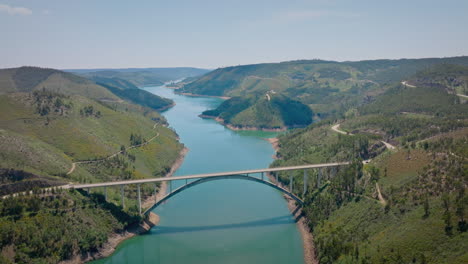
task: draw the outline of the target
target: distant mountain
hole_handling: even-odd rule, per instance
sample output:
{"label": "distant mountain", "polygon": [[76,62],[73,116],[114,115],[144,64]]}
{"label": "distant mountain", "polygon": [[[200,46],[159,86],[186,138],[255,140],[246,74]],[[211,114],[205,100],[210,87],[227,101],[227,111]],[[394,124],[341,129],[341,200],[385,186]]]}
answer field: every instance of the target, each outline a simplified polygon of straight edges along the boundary
{"label": "distant mountain", "polygon": [[132,84],[125,80],[120,79],[116,78],[94,78],[91,80],[96,80],[97,84],[107,88],[115,94],[123,99],[128,100],[134,103],[160,111],[167,109],[173,106],[174,102],[169,99],[160,97],[145,90],[140,89]]}
{"label": "distant mountain", "polygon": [[130,83],[136,86],[155,85],[161,85],[166,82],[180,79],[188,77],[192,77],[202,75],[210,71],[210,70],[186,67],[180,67],[176,68],[140,68],[118,69],[87,69],[65,70],[68,72],[72,72],[91,79],[98,77],[109,78],[116,78],[128,81]]}
{"label": "distant mountain", "polygon": [[441,64],[431,67],[419,72],[410,78],[408,80],[408,84],[416,86],[423,86],[436,87],[444,89],[449,93],[467,95],[468,93],[468,66],[455,65],[451,64]]}
{"label": "distant mountain", "polygon": [[159,111],[167,108],[173,105],[173,100],[163,98],[140,89],[127,80],[116,78],[108,78],[95,76],[89,79],[66,72],[53,69],[47,69],[35,67],[19,67],[21,68],[4,69],[0,70],[0,93],[15,92],[30,92],[44,89],[66,95],[80,95],[85,97],[108,102],[118,101],[122,99],[127,100],[140,105],[152,108]]}
{"label": "distant mountain", "polygon": [[45,89],[67,95],[79,95],[94,99],[103,100],[120,100],[117,96],[104,87],[100,86],[85,78],[77,76],[73,74],[53,69],[47,69],[35,67],[19,67],[21,68],[0,69],[0,94],[4,93],[19,92],[32,92],[32,91]]}
{"label": "distant mountain", "polygon": [[250,94],[254,92],[265,93],[271,90],[278,92],[307,104],[320,116],[324,116],[336,113],[343,113],[346,108],[357,105],[382,92],[386,83],[398,82],[410,77],[420,71],[435,65],[445,63],[468,66],[468,56],[462,57],[417,59],[385,60],[375,60],[351,62],[341,62],[317,60],[307,60],[237,66],[217,69],[200,77],[195,81],[187,84],[178,91],[185,93],[215,96],[241,96]]}
{"label": "distant mountain", "polygon": [[202,117],[214,117],[225,124],[232,128],[239,129],[284,129],[294,127],[305,126],[311,123],[313,114],[308,106],[280,94],[266,93],[268,94],[256,96],[234,97],[224,102],[217,108],[213,110],[209,110],[202,113]]}

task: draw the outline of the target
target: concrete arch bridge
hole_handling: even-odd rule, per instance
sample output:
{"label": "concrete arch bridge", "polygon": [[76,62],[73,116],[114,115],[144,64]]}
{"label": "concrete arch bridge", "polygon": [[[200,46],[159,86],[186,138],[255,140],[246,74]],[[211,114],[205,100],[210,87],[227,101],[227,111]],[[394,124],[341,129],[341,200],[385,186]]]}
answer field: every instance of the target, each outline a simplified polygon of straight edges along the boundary
{"label": "concrete arch bridge", "polygon": [[[351,162],[339,162],[333,163],[316,164],[296,166],[270,168],[251,170],[235,171],[216,173],[200,174],[184,176],[168,177],[134,180],[108,182],[88,184],[82,184],[70,185],[69,188],[78,189],[83,189],[89,192],[94,188],[104,188],[104,193],[107,201],[107,187],[120,187],[121,192],[122,206],[125,207],[124,199],[125,195],[124,188],[128,185],[137,185],[139,212],[146,214],[159,205],[165,202],[172,197],[188,189],[204,183],[213,181],[234,179],[239,180],[245,180],[263,184],[273,188],[287,195],[296,201],[299,205],[303,205],[303,200],[293,193],[293,173],[290,174],[289,188],[280,186],[278,180],[278,173],[286,171],[291,172],[299,170],[303,170],[303,195],[307,190],[307,170],[312,169],[318,169],[317,186],[320,186],[320,182],[322,177],[322,168],[332,168],[332,171],[336,171],[336,167],[348,165]],[[141,185],[151,183],[155,184],[155,191],[157,193],[156,182],[169,182],[169,191],[164,197],[159,200],[155,200],[153,206],[142,212],[141,199]],[[172,188],[172,182],[185,180],[185,184],[175,189]],[[274,175],[276,180],[274,182],[270,181],[266,174]]]}

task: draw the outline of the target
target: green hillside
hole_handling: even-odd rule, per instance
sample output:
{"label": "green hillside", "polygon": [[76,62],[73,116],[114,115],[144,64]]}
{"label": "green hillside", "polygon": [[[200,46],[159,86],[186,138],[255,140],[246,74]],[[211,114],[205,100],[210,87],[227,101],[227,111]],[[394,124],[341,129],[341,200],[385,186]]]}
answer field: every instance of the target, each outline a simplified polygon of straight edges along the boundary
{"label": "green hillside", "polygon": [[254,128],[261,129],[283,129],[292,127],[305,126],[311,123],[313,114],[309,107],[297,101],[292,100],[284,95],[269,93],[262,96],[257,96],[235,97],[225,101],[216,109],[203,112],[201,116],[207,116],[219,118],[223,120],[224,124],[230,125],[239,129],[250,129]]}
{"label": "green hillside", "polygon": [[95,69],[67,70],[69,71],[91,79],[96,78],[115,78],[127,81],[135,86],[161,85],[167,82],[177,80],[188,77],[195,77],[209,72],[210,70],[186,67],[177,67],[175,68],[141,68],[119,69]]}
{"label": "green hillside", "polygon": [[408,82],[416,86],[425,86],[441,88],[446,90],[451,93],[463,94],[464,95],[468,94],[468,67],[466,66],[447,64],[440,64],[420,72],[413,76]]}
{"label": "green hillside", "polygon": [[[25,92],[6,93],[10,88],[1,86],[0,103],[0,140],[2,148],[0,163],[0,168],[16,169],[37,175],[51,177],[61,181],[91,182],[135,177],[140,178],[164,174],[178,156],[181,146],[177,141],[176,134],[166,127],[166,121],[162,116],[148,108],[118,100],[105,101],[97,101],[92,98],[81,96],[90,88],[79,83],[71,83],[75,89],[73,95],[63,94],[46,86],[42,89]],[[74,173],[67,175],[73,161],[101,159],[135,143],[131,139],[133,135],[138,135],[140,142],[154,138],[146,147],[134,149],[124,155],[115,156],[119,159],[98,164],[113,168],[117,165],[118,171],[97,171],[84,165],[79,166]],[[34,68],[37,72],[33,76],[43,76],[51,72],[57,75],[62,74],[58,71]],[[103,86],[94,85],[112,96],[118,98]],[[27,91],[26,87],[16,86],[16,90]],[[67,82],[59,91],[68,89]],[[82,77],[76,77],[76,80],[82,81]],[[141,162],[138,157],[146,161]]]}
{"label": "green hillside", "polygon": [[50,91],[52,91],[66,95],[80,95],[91,99],[108,100],[118,100],[119,98],[107,89],[101,86],[97,85],[93,82],[84,78],[68,73],[52,69],[46,69],[34,67],[19,67],[21,68],[4,69],[0,69],[0,94],[4,93],[23,92],[31,92],[37,90],[41,90],[45,88]]}
{"label": "green hillside", "polygon": [[[278,158],[271,166],[296,165],[337,161],[353,161],[352,165],[335,170],[322,170],[319,184],[318,171],[309,171],[308,192],[303,195],[303,183],[301,171],[296,173],[294,181],[294,192],[305,199],[303,213],[313,234],[319,263],[466,263],[468,259],[466,248],[468,248],[466,204],[468,204],[467,180],[468,104],[453,94],[453,82],[436,82],[431,80],[453,80],[454,67],[445,65],[424,70],[408,77],[410,86],[397,83],[388,85],[384,93],[357,107],[340,122],[340,130],[348,131],[348,136],[332,130],[333,119],[327,119],[304,128],[291,131],[279,138],[280,150],[277,154]],[[280,173],[280,182],[289,185],[289,175]],[[394,145],[395,149],[388,148],[383,142]],[[461,86],[465,86],[463,82],[456,81]]]}
{"label": "green hillside", "polygon": [[93,78],[92,80],[96,81],[97,84],[105,87],[115,94],[121,98],[140,105],[154,109],[158,111],[164,110],[174,105],[174,103],[172,100],[155,95],[147,91],[140,89],[129,82],[128,81],[116,78]]}
{"label": "green hillside", "polygon": [[382,92],[388,83],[398,82],[407,78],[418,72],[436,64],[445,63],[468,66],[468,57],[453,57],[449,58],[386,60],[347,62],[340,62],[316,60],[310,60],[237,66],[217,69],[202,76],[197,80],[184,86],[180,91],[186,93],[219,96],[240,96],[247,95],[253,92],[264,93],[271,90],[280,93],[309,105],[316,114],[320,117],[342,114],[351,107],[359,105]]}
{"label": "green hillside", "polygon": [[[0,147],[0,191],[1,195],[33,190],[35,194],[0,200],[0,243],[2,248],[0,262],[35,263],[55,263],[71,256],[95,250],[102,245],[113,232],[121,232],[124,228],[141,220],[138,214],[136,186],[129,186],[126,190],[126,209],[122,211],[119,190],[110,188],[108,192],[108,203],[103,202],[102,190],[96,190],[92,196],[66,191],[44,191],[37,188],[63,185],[69,183],[85,183],[164,176],[170,169],[183,147],[178,141],[175,132],[168,128],[165,119],[152,109],[123,101],[107,89],[80,77],[54,70],[35,68],[0,70]],[[142,197],[147,197],[154,192],[154,186],[142,185]],[[28,74],[30,82],[18,82],[17,73]],[[80,161],[95,161],[87,164],[71,164]],[[127,148],[147,142],[143,147]],[[83,219],[79,223],[71,219]],[[59,236],[61,243],[54,242]]]}

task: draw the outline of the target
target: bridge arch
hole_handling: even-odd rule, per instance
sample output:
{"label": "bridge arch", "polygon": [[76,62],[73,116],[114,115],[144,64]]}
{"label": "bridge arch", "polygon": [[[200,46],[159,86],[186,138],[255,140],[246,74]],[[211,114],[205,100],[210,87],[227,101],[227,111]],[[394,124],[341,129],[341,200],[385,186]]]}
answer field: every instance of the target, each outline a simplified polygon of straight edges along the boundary
{"label": "bridge arch", "polygon": [[294,194],[286,189],[267,181],[252,176],[246,175],[231,175],[227,176],[219,176],[203,178],[198,179],[192,182],[186,184],[180,187],[169,193],[160,200],[158,201],[152,206],[143,213],[146,214],[166,201],[170,198],[174,196],[183,191],[203,183],[212,181],[230,179],[236,179],[252,181],[266,185],[278,190],[295,200],[298,204],[303,205],[303,201],[298,197]]}

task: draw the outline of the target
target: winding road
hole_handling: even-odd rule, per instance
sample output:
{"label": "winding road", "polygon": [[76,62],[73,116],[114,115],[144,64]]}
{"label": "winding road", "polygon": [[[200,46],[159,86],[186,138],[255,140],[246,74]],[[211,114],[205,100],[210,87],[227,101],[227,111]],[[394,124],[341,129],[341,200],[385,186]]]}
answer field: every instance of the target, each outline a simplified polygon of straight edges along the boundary
{"label": "winding road", "polygon": [[[69,171],[65,174],[68,175],[72,173],[73,173],[76,168],[76,164],[86,164],[99,162],[110,159],[118,155],[131,149],[143,146],[150,143],[152,141],[160,135],[160,134],[158,131],[155,136],[154,136],[150,139],[149,140],[137,145],[131,146],[119,151],[104,158],[96,160],[89,160],[73,162],[71,167]],[[156,128],[158,124],[159,123],[155,123],[153,127],[153,129],[157,129]]]}
{"label": "winding road", "polygon": [[[342,133],[341,134],[353,136],[354,135],[350,133],[339,129],[340,124],[336,124],[331,127],[332,130],[338,133]],[[396,146],[393,145],[387,142],[383,141],[380,141],[388,148],[386,149],[392,150],[396,150]]]}
{"label": "winding road", "polygon": [[334,131],[345,135],[354,135],[352,134],[347,132],[339,129],[340,124],[335,124],[337,125],[334,125],[330,128]]}
{"label": "winding road", "polygon": [[[409,87],[414,88],[418,87],[417,86],[411,85],[406,82],[408,81],[402,81],[401,84],[402,84]],[[456,93],[454,94],[465,99],[468,99],[468,95],[458,94]]]}

